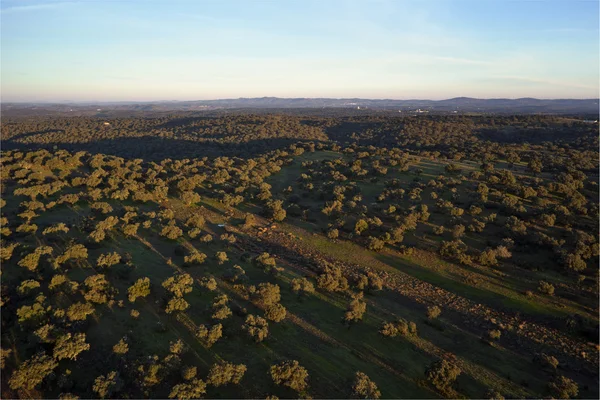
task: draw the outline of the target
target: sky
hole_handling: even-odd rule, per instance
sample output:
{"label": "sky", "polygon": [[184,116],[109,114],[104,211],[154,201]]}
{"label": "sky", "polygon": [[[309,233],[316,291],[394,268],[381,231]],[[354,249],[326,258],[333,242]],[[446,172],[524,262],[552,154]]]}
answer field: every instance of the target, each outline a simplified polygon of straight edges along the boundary
{"label": "sky", "polygon": [[600,81],[599,0],[534,1],[486,0],[188,0],[77,0],[73,1],[2,0],[0,8],[1,24],[1,97],[3,102],[46,101],[126,101],[193,100],[266,96],[411,99],[444,99],[462,96],[482,98],[598,98]]}

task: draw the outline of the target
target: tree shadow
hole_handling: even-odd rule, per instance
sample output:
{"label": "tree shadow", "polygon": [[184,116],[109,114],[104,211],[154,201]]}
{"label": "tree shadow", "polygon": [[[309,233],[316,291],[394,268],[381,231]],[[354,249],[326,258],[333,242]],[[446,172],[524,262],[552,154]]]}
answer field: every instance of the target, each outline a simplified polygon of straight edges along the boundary
{"label": "tree shadow", "polygon": [[132,137],[127,137],[99,140],[81,143],[52,142],[44,143],[21,143],[18,139],[24,139],[24,135],[35,136],[40,132],[32,132],[2,141],[3,150],[22,150],[33,151],[43,149],[49,150],[62,149],[73,152],[84,151],[94,154],[103,154],[132,159],[140,158],[146,161],[157,161],[169,158],[177,159],[226,156],[230,157],[251,158],[269,151],[288,147],[293,144],[304,143],[317,143],[321,141],[295,138],[270,138],[250,140],[243,143],[220,143],[214,140],[210,141],[203,141],[181,140],[154,136]]}

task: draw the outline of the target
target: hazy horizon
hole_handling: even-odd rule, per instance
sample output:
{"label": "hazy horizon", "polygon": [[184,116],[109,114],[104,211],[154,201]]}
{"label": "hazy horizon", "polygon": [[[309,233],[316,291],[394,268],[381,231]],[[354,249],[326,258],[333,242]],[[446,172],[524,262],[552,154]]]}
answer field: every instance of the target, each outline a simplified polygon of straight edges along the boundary
{"label": "hazy horizon", "polygon": [[353,0],[262,2],[223,1],[61,1],[5,0],[1,4],[2,33],[2,102],[63,103],[186,101],[267,97],[292,98],[347,98],[409,100],[442,100],[460,97],[480,98],[595,99],[600,98],[598,1],[501,1],[445,0],[406,1],[386,0],[359,1]]}
{"label": "hazy horizon", "polygon": [[143,103],[182,102],[211,101],[223,101],[247,99],[251,99],[274,98],[284,100],[300,99],[313,100],[325,99],[332,100],[352,100],[375,101],[446,101],[463,98],[478,100],[513,100],[530,99],[548,101],[570,100],[575,101],[585,101],[600,100],[600,97],[582,98],[547,98],[525,97],[517,97],[513,98],[505,97],[478,98],[465,96],[460,96],[436,99],[432,98],[377,98],[355,97],[289,97],[267,96],[258,96],[254,97],[209,98],[205,99],[190,99],[186,100],[170,99],[144,100],[70,100],[20,101],[2,101],[6,104],[125,104],[129,103],[136,104]]}

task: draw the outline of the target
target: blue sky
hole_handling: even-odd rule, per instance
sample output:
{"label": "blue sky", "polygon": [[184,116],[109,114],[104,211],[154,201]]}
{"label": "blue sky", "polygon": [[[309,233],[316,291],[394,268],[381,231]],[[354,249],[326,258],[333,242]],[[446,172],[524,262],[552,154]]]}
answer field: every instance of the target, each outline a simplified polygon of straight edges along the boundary
{"label": "blue sky", "polygon": [[408,99],[417,98],[440,99],[461,96],[480,97],[599,98],[599,2],[595,0],[580,1],[438,0],[270,0],[221,1],[197,0],[84,0],[76,1],[3,0],[1,4],[1,84],[3,101],[52,101],[179,100],[274,96],[283,97],[351,97]]}

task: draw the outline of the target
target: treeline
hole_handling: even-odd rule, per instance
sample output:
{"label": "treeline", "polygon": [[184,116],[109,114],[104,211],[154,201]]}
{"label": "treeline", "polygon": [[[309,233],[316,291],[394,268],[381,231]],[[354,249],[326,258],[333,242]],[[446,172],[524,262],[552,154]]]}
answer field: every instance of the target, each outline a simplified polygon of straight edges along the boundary
{"label": "treeline", "polygon": [[562,152],[570,150],[587,150],[598,147],[598,125],[568,118],[551,116],[440,116],[392,117],[388,114],[335,117],[242,114],[210,116],[186,113],[151,118],[50,117],[5,118],[2,124],[3,148],[8,149],[47,149],[60,148],[72,151],[86,151],[123,157],[156,160],[167,158],[187,158],[224,155],[250,157],[290,145],[298,141],[335,142],[346,144],[372,145],[382,147],[400,147],[417,151],[438,151],[476,158],[482,147],[494,146],[499,143],[509,146],[518,145],[523,150],[558,149]]}

